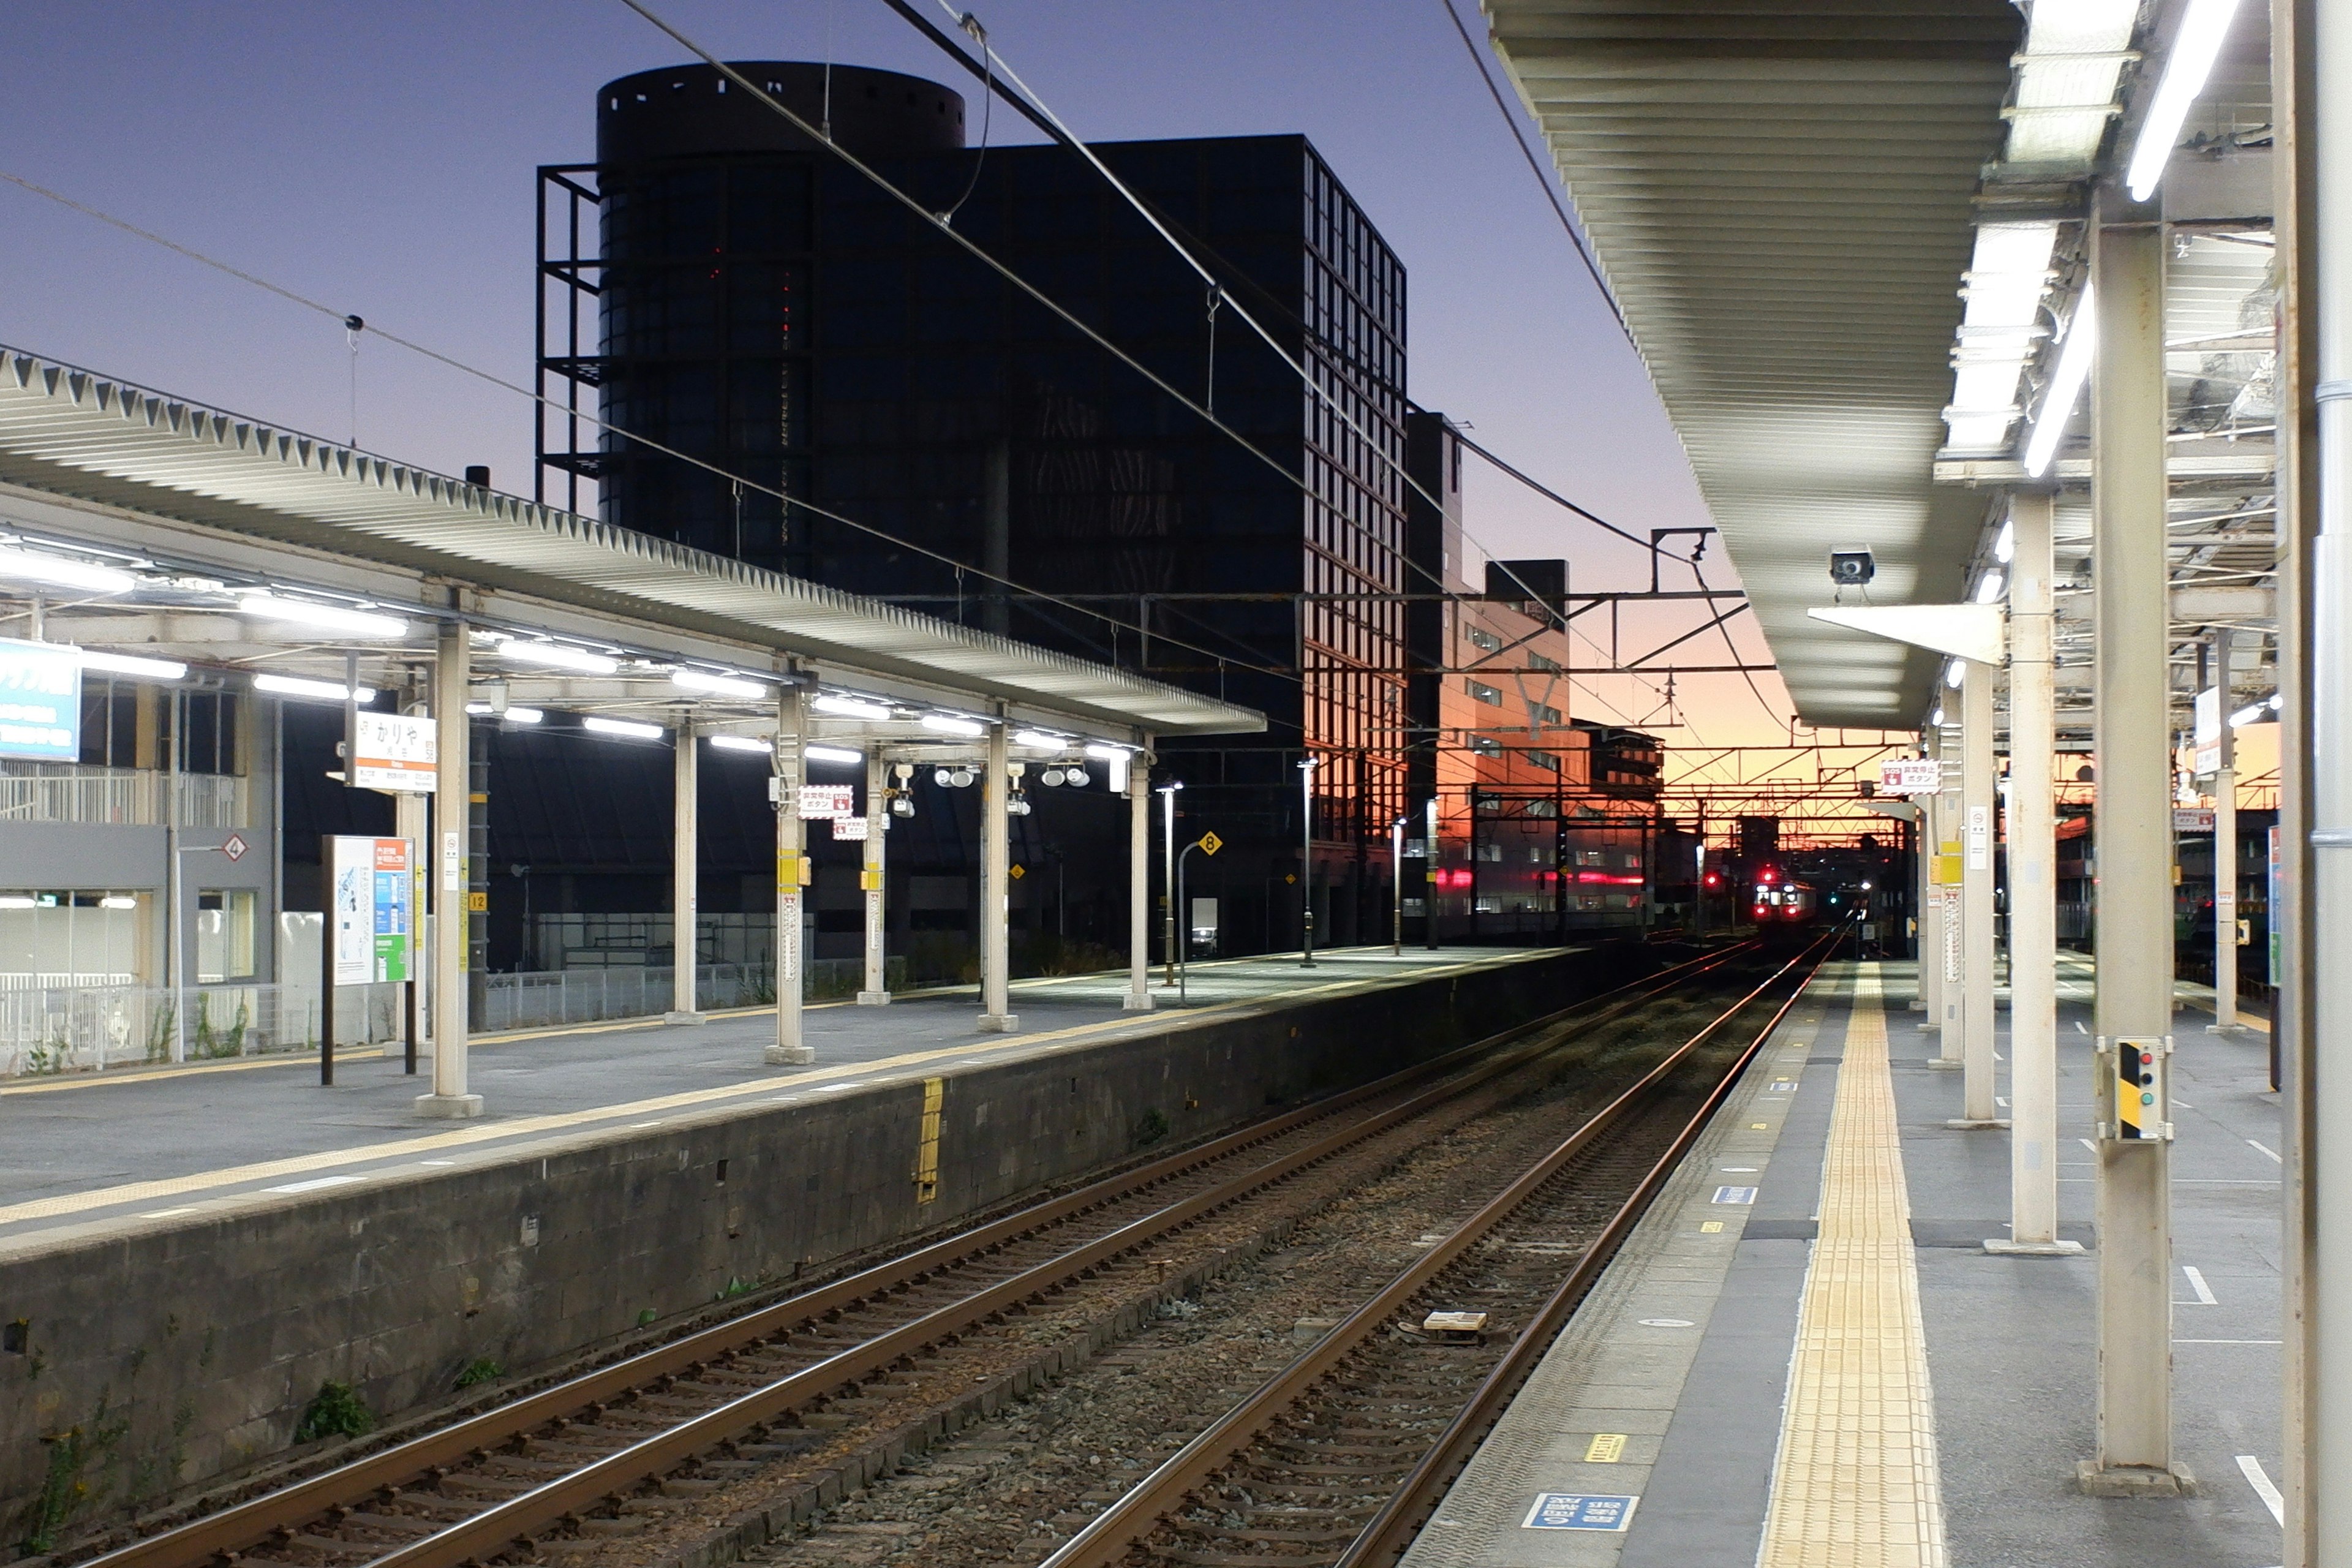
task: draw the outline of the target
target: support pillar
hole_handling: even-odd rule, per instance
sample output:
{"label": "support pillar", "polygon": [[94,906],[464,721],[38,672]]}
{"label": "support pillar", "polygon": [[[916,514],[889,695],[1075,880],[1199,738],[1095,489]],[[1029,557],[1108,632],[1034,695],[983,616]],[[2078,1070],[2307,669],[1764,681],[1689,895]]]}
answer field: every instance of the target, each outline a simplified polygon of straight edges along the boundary
{"label": "support pillar", "polygon": [[429,795],[405,790],[394,797],[394,836],[410,843],[411,918],[406,964],[409,978],[404,989],[403,1053],[405,1074],[417,1074],[420,1029],[425,1016],[427,988],[424,980],[425,950],[421,946],[430,881]]}
{"label": "support pillar", "polygon": [[816,1054],[805,1039],[803,1003],[803,912],[813,874],[805,848],[805,826],[799,813],[799,789],[805,777],[807,689],[796,680],[780,690],[772,763],[776,795],[777,916],[775,935],[774,984],[777,1005],[775,1042],[764,1048],[763,1058],[769,1065],[811,1065]]}
{"label": "support pillar", "polygon": [[2214,952],[2215,1019],[2210,1031],[2232,1035],[2241,1031],[2237,1015],[2238,956],[2237,932],[2238,874],[2234,731],[2230,721],[2233,705],[2231,667],[2234,650],[2231,630],[2219,629],[2213,638],[2221,722],[2219,766],[2213,780],[2214,817],[2213,855],[2215,930]]}
{"label": "support pillar", "polygon": [[1962,1114],[1948,1124],[1964,1130],[2006,1127],[1995,1106],[1995,1010],[1994,872],[1996,809],[1993,699],[1997,666],[1964,659],[1962,685],[1958,694],[1962,709],[1960,824],[1963,871],[1961,886],[1961,1047],[1963,1098]]}
{"label": "support pillar", "polygon": [[866,828],[860,880],[864,916],[863,984],[856,999],[858,1005],[886,1005],[892,1000],[887,980],[887,831],[891,819],[887,796],[888,764],[877,744],[869,743],[866,776]]}
{"label": "support pillar", "polygon": [[2161,1138],[2117,1138],[2117,1045],[2168,1054],[2172,1028],[2171,744],[2168,666],[2166,382],[2162,311],[2165,234],[2158,211],[2106,188],[2096,195],[2090,229],[2099,359],[2093,383],[2094,556],[2097,593],[2095,637],[2095,836],[2099,870],[2095,922],[2098,1150],[2096,1199],[2098,1292],[2097,1456],[2081,1466],[2084,1488],[2100,1495],[2177,1492],[2170,1426],[2171,1264],[2168,1201],[2168,1143]]}
{"label": "support pillar", "polygon": [[1001,716],[988,726],[981,809],[982,884],[980,923],[982,1012],[977,1026],[984,1032],[1016,1032],[1019,1019],[1011,1011],[1009,998],[1009,805],[1010,781],[1009,725]]}
{"label": "support pillar", "polygon": [[[1915,992],[1911,1009],[1923,1015],[1919,1028],[1932,1031],[1939,1027],[1941,1016],[1940,994],[1941,951],[1937,921],[1938,894],[1934,878],[1936,868],[1936,798],[1931,795],[1914,800],[1916,813],[1911,826],[1914,847]],[[1921,756],[1932,759],[1935,755],[1933,728],[1922,728]],[[1737,889],[1733,889],[1733,909],[1736,926]]]}
{"label": "support pillar", "polygon": [[1986,1239],[1988,1252],[2053,1255],[2081,1252],[2080,1245],[2057,1238],[2057,1040],[2055,980],[2055,838],[2052,530],[2053,497],[2045,491],[2016,494],[2010,509],[2013,547],[2010,582],[2011,784],[2007,837],[2010,929],[2012,1220],[2008,1237]]}
{"label": "support pillar", "polygon": [[1961,1068],[1965,1044],[1965,972],[1959,961],[1963,947],[1960,823],[1964,780],[1955,710],[1963,698],[1948,687],[1942,692],[1944,721],[1932,727],[1933,753],[1939,765],[1940,789],[1928,802],[1932,840],[1935,923],[1935,973],[1933,1025],[1939,1034],[1938,1054],[1928,1066],[1943,1069]]}
{"label": "support pillar", "polygon": [[1146,1012],[1151,1010],[1149,973],[1150,905],[1149,848],[1150,789],[1146,753],[1140,752],[1130,760],[1127,769],[1129,823],[1129,990],[1122,1005],[1125,1011]]}
{"label": "support pillar", "polygon": [[415,1100],[416,1112],[433,1118],[465,1119],[482,1114],[483,1098],[467,1090],[468,991],[466,967],[469,945],[468,918],[471,759],[470,721],[466,711],[470,663],[467,628],[452,620],[439,626],[433,679],[433,710],[436,731],[436,791],[433,810],[435,870],[431,1004],[433,1015],[433,1090]]}
{"label": "support pillar", "polygon": [[673,1025],[699,1025],[707,1021],[698,1006],[698,744],[688,712],[681,708],[674,737],[673,930],[673,1005],[664,1020]]}

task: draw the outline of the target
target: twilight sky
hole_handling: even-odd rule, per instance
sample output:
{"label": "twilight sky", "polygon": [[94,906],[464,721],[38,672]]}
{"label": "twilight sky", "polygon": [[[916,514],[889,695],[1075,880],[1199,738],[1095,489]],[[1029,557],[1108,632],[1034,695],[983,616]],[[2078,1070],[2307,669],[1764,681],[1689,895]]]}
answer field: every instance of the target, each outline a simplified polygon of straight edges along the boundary
{"label": "twilight sky", "polygon": [[[616,0],[362,5],[345,0],[235,0],[210,7],[132,0],[111,5],[11,6],[5,27],[12,90],[0,99],[0,167],[525,385],[531,380],[534,166],[593,157],[594,87],[616,75],[679,61],[681,51]],[[1303,131],[1330,162],[1408,267],[1412,395],[1555,489],[1635,532],[1706,521],[1685,461],[1639,363],[1581,269],[1437,0],[984,0],[980,12],[998,49],[1079,135],[1095,140]],[[351,354],[337,323],[12,186],[0,187],[0,342],[332,439],[353,435]],[[446,473],[487,461],[500,488],[530,493],[530,405],[520,398],[375,341],[358,356],[356,437],[362,447]],[[878,0],[667,0],[655,8],[724,57],[833,58],[936,77],[977,98],[958,70]],[[1578,587],[1640,587],[1647,578],[1643,552],[1611,541],[1478,465],[1469,500],[1470,532],[1500,554],[1570,557]],[[1686,677],[1675,745],[1782,741],[1787,701],[1776,677],[1759,677],[1770,714],[1734,675]],[[1579,691],[1579,716],[1663,722],[1647,687],[1614,679]],[[996,141],[1036,140],[1014,115],[997,113]],[[1724,662],[1721,638],[1685,645],[1693,662]],[[1711,586],[1735,582],[1727,559],[1709,552]],[[1696,622],[1677,612],[1650,623],[1668,637]],[[1762,638],[1743,626],[1742,652],[1762,658]]]}

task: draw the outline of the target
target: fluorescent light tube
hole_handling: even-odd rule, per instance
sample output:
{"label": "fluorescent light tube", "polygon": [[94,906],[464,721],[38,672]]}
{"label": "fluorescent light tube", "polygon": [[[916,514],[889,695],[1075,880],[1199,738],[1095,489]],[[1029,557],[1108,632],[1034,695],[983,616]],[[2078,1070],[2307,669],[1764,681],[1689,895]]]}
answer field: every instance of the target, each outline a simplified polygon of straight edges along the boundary
{"label": "fluorescent light tube", "polygon": [[83,649],[79,651],[80,662],[85,670],[132,676],[164,681],[177,681],[186,677],[187,666],[180,661],[150,658]]}
{"label": "fluorescent light tube", "polygon": [[865,760],[862,752],[845,748],[819,744],[809,744],[803,747],[803,756],[810,762],[835,763],[857,763]]}
{"label": "fluorescent light tube", "polygon": [[0,895],[0,910],[29,910],[37,907],[37,901],[33,897],[26,895]]}
{"label": "fluorescent light tube", "polygon": [[755,700],[769,697],[772,689],[769,686],[751,679],[688,669],[673,671],[671,678],[673,686],[687,690]]}
{"label": "fluorescent light tube", "polygon": [[100,900],[100,908],[120,910],[136,909],[138,901],[135,896],[124,895],[106,895]]}
{"label": "fluorescent light tube", "polygon": [[612,675],[618,669],[618,663],[613,658],[565,645],[531,638],[509,638],[499,643],[494,652],[502,659],[596,675]]}
{"label": "fluorescent light tube", "polygon": [[238,603],[237,612],[246,616],[307,626],[363,638],[394,639],[405,637],[410,628],[405,619],[310,600],[284,598],[271,593],[246,595]]}
{"label": "fluorescent light tube", "polygon": [[354,700],[362,704],[372,702],[376,695],[375,689],[362,686],[350,689],[341,683],[271,674],[259,674],[253,678],[254,689],[279,695],[340,702]]}
{"label": "fluorescent light tube", "polygon": [[1996,561],[2005,566],[2012,561],[2014,550],[2014,521],[2005,519],[1996,537],[1993,552]]}
{"label": "fluorescent light tube", "polygon": [[2165,71],[2135,143],[2126,179],[2134,201],[2146,201],[2160,182],[2177,145],[2190,108],[2206,85],[2237,7],[2238,0],[2190,0],[2166,60]]}
{"label": "fluorescent light tube", "polygon": [[2096,347],[2095,290],[2086,282],[2061,347],[2058,363],[2030,436],[2022,464],[2029,477],[2039,478],[2047,470],[2095,362]]}
{"label": "fluorescent light tube", "polygon": [[624,738],[645,740],[659,739],[665,732],[660,726],[599,716],[588,716],[582,721],[583,728],[593,732]]}
{"label": "fluorescent light tube", "polygon": [[1996,603],[2001,597],[2005,584],[2004,574],[1997,569],[1988,573],[1979,584],[1974,601],[1979,605],[1989,605]]}
{"label": "fluorescent light tube", "polygon": [[136,586],[136,579],[125,572],[87,562],[22,550],[9,546],[0,546],[0,577],[77,589],[95,594],[112,595],[127,592]]}
{"label": "fluorescent light tube", "polygon": [[892,710],[887,706],[873,701],[848,696],[828,694],[818,696],[812,700],[811,707],[814,711],[832,715],[876,720],[887,720],[892,717]]}
{"label": "fluorescent light tube", "polygon": [[977,737],[985,733],[985,726],[979,721],[946,714],[928,713],[921,716],[919,722],[923,728],[940,733],[968,737]]}
{"label": "fluorescent light tube", "polygon": [[1012,737],[1013,743],[1027,748],[1054,751],[1066,749],[1072,744],[1070,739],[1034,730],[1023,730],[1015,732]]}
{"label": "fluorescent light tube", "polygon": [[1945,724],[1945,710],[1939,705],[1932,713],[1929,720],[1929,727],[1939,728]]}
{"label": "fluorescent light tube", "polygon": [[772,752],[772,742],[760,738],[725,734],[716,734],[709,737],[711,745],[716,749],[751,752],[767,753]]}
{"label": "fluorescent light tube", "polygon": [[1088,742],[1083,749],[1087,756],[1107,762],[1126,763],[1132,754],[1132,749],[1107,742]]}

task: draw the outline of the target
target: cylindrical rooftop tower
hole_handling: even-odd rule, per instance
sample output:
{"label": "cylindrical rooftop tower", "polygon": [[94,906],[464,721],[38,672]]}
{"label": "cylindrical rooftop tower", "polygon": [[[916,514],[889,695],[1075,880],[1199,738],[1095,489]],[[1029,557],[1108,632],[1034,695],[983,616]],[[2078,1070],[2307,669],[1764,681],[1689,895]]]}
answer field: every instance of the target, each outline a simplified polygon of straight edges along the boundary
{"label": "cylindrical rooftop tower", "polygon": [[[766,565],[786,567],[791,521],[772,490],[806,496],[815,185],[828,154],[761,100],[706,65],[635,73],[606,84],[598,93],[598,253],[593,263],[600,339],[596,356],[562,361],[600,385],[604,417],[622,428],[713,465],[719,474],[606,431],[600,450],[573,465],[598,477],[604,521]],[[964,146],[964,99],[944,86],[894,72],[808,62],[738,62],[733,68],[862,160],[892,160],[958,152]]]}

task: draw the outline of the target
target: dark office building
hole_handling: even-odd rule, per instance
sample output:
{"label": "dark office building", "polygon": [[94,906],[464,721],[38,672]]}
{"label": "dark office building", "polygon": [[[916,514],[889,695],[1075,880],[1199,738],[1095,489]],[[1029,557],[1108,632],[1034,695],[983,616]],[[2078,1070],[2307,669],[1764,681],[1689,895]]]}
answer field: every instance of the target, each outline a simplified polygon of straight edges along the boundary
{"label": "dark office building", "polygon": [[[964,100],[939,85],[884,71],[759,62],[738,68],[976,246],[1230,427],[1224,435],[715,71],[699,66],[637,74],[600,91],[598,163],[541,171],[541,387],[725,474],[555,414],[541,426],[541,494],[621,524],[1201,689],[1265,711],[1267,735],[1163,747],[1192,832],[1213,827],[1230,847],[1193,877],[1192,895],[1217,898],[1223,949],[1248,952],[1297,942],[1302,748],[1312,756],[1319,939],[1344,942],[1385,933],[1387,826],[1405,802],[1405,606],[1370,596],[1407,591],[1404,269],[1310,144],[1289,135],[1108,144],[1097,151],[1281,345],[1268,349],[1097,172],[1058,145],[970,148]],[[1307,392],[1287,355],[1364,433]]]}

